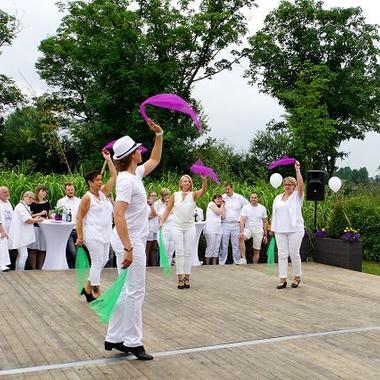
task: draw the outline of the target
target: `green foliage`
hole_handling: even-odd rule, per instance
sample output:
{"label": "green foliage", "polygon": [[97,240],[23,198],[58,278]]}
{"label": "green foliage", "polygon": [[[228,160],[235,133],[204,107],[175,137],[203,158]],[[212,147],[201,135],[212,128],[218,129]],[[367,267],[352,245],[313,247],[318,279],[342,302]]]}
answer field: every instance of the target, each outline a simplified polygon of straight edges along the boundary
{"label": "green foliage", "polygon": [[[138,112],[139,104],[148,97],[158,93],[173,92],[190,101],[196,109],[201,110],[201,106],[191,97],[193,83],[211,77],[222,70],[231,69],[233,63],[239,60],[241,53],[238,49],[247,30],[247,21],[242,12],[244,7],[251,7],[255,0],[241,0],[225,1],[203,0],[199,2],[180,1],[175,4],[168,0],[139,1],[132,3],[126,0],[100,0],[88,1],[72,0],[59,4],[66,13],[56,35],[42,41],[39,48],[42,54],[36,65],[41,77],[56,88],[66,112],[73,116],[70,130],[72,139],[81,161],[86,166],[91,165],[99,150],[105,143],[127,134],[151,148],[153,137]],[[167,111],[149,109],[148,114],[165,129],[165,155],[157,175],[165,171],[184,171],[192,163],[194,142],[199,136],[189,118]],[[234,57],[230,60],[219,57],[220,53],[227,50]]]}
{"label": "green foliage", "polygon": [[337,199],[337,200],[333,207],[328,226],[328,233],[330,237],[336,238],[340,238],[344,231],[346,227],[351,226],[351,223],[347,217],[342,201]]}
{"label": "green foliage", "polygon": [[368,183],[369,181],[369,177],[368,170],[364,167],[363,167],[359,169],[352,169],[349,167],[343,167],[345,168],[340,168],[336,171],[335,175],[344,180],[352,182],[356,184],[363,183]]}
{"label": "green foliage", "polygon": [[368,195],[366,196],[358,196],[348,199],[345,203],[345,208],[352,223],[359,231],[363,237],[364,247],[364,257],[369,260],[373,260],[380,261],[380,202],[379,204],[380,197],[376,197]]}
{"label": "green foliage", "polygon": [[380,38],[377,27],[366,23],[360,8],[341,8],[323,9],[323,2],[312,0],[295,0],[294,2],[281,1],[279,7],[267,15],[263,28],[249,39],[250,47],[246,51],[250,61],[250,67],[246,74],[253,83],[259,82],[262,91],[278,99],[279,103],[285,107],[287,114],[286,130],[301,162],[314,169],[323,167],[331,175],[335,168],[336,159],[345,154],[338,151],[341,142],[352,138],[363,139],[367,130],[379,131],[380,87],[380,71],[378,42]]}
{"label": "green foliage", "polygon": [[[0,74],[0,114],[12,107],[22,103],[24,99],[20,91],[15,84],[13,80],[2,74]],[[18,23],[15,17],[8,14],[0,9],[0,47],[10,45],[15,36],[18,29]],[[1,119],[0,124],[1,126]],[[1,56],[1,50],[0,53]]]}

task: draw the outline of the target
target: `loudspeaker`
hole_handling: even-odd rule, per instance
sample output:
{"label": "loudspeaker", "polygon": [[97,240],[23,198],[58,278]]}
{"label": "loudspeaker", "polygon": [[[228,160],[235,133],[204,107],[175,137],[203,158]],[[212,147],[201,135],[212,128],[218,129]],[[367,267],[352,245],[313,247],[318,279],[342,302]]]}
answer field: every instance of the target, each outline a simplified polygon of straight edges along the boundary
{"label": "loudspeaker", "polygon": [[324,182],[325,172],[321,170],[309,170],[307,173],[307,188],[306,199],[312,201],[320,201],[324,200]]}

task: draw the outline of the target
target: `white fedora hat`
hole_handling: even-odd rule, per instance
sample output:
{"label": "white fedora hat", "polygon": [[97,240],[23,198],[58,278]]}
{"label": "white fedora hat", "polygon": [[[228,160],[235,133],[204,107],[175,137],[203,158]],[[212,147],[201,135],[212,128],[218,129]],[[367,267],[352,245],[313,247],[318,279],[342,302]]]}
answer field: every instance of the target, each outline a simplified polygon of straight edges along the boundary
{"label": "white fedora hat", "polygon": [[115,141],[115,142],[113,146],[114,153],[113,158],[115,160],[120,160],[124,158],[135,151],[138,147],[142,145],[141,143],[136,143],[133,139],[128,136],[124,136]]}

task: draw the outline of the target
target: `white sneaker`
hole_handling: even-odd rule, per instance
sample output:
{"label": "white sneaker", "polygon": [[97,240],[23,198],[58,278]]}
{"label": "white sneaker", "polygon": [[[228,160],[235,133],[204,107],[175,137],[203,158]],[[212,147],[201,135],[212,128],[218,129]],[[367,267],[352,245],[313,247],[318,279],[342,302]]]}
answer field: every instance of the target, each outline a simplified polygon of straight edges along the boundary
{"label": "white sneaker", "polygon": [[247,260],[244,258],[240,258],[240,259],[237,264],[240,265],[246,265],[247,264]]}
{"label": "white sneaker", "polygon": [[5,272],[9,271],[10,270],[9,267],[5,266],[0,266],[0,271]]}

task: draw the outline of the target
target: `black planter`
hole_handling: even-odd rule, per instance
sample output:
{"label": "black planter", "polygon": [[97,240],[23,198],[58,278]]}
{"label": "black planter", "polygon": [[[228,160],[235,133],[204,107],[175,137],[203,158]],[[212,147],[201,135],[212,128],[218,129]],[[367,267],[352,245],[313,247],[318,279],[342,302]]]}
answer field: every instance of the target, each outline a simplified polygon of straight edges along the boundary
{"label": "black planter", "polygon": [[363,243],[360,241],[356,241],[352,242],[340,239],[324,238],[316,238],[314,242],[314,261],[320,263],[343,268],[359,271],[362,271],[362,263]]}

